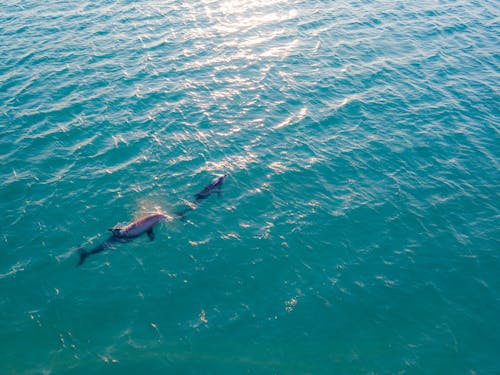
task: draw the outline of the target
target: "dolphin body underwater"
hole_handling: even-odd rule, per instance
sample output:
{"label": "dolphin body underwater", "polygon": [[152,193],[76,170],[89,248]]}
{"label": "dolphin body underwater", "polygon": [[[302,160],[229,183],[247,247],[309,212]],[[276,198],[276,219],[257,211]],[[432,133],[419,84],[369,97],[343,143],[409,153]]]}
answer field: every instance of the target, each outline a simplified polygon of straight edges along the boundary
{"label": "dolphin body underwater", "polygon": [[80,259],[78,265],[81,265],[89,255],[101,252],[115,244],[127,242],[146,233],[152,242],[154,239],[153,227],[160,222],[169,219],[165,214],[151,214],[133,222],[124,227],[114,227],[107,230],[112,231],[112,236],[94,248],[88,251],[82,248],[79,249]]}
{"label": "dolphin body underwater", "polygon": [[224,174],[224,175],[214,178],[210,184],[206,186],[199,192],[195,196],[195,200],[190,203],[188,207],[181,211],[176,212],[177,216],[182,220],[184,217],[185,213],[189,211],[194,210],[200,201],[207,198],[214,193],[218,193],[220,196],[222,185],[229,174]]}

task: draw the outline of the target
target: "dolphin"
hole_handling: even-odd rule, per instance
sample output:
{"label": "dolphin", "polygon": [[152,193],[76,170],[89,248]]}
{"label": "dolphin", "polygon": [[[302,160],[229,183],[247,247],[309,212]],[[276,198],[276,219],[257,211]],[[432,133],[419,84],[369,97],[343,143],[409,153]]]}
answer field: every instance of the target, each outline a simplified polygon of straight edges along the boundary
{"label": "dolphin", "polygon": [[114,227],[107,230],[111,231],[114,237],[121,238],[129,239],[137,237],[147,232],[147,234],[151,241],[155,239],[154,238],[153,227],[158,223],[167,219],[167,216],[163,214],[151,214],[135,221],[131,223],[124,227]]}
{"label": "dolphin", "polygon": [[154,241],[153,227],[160,222],[169,219],[165,214],[152,214],[141,218],[123,227],[115,227],[108,229],[113,235],[91,250],[86,250],[82,247],[78,249],[80,257],[78,265],[81,265],[89,255],[101,252],[117,243],[125,243],[147,232],[150,241]]}
{"label": "dolphin", "polygon": [[184,214],[190,210],[194,210],[200,201],[207,198],[214,193],[218,193],[220,196],[222,185],[229,174],[228,173],[214,178],[210,184],[206,186],[199,192],[194,196],[195,200],[188,204],[188,207],[181,211],[177,211],[176,214],[182,219],[184,218]]}
{"label": "dolphin", "polygon": [[224,174],[224,175],[217,177],[208,185],[205,188],[195,195],[195,202],[198,202],[208,197],[215,192],[217,192],[220,196],[221,187],[226,178],[227,178],[228,174]]}

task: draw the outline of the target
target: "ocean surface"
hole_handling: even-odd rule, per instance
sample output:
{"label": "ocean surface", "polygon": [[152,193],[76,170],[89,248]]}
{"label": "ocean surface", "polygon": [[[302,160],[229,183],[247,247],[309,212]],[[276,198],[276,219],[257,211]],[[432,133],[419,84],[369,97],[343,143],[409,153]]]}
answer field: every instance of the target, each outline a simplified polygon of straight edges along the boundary
{"label": "ocean surface", "polygon": [[[0,11],[0,374],[240,374],[500,374],[500,26],[498,1],[356,1],[255,0],[134,1],[2,0]],[[161,211],[170,218],[156,227],[154,242],[143,236],[92,255],[79,267],[79,247],[91,250],[110,237],[107,229]],[[220,192],[193,206],[194,195],[219,175],[230,173]],[[174,212],[191,208],[181,221]]]}

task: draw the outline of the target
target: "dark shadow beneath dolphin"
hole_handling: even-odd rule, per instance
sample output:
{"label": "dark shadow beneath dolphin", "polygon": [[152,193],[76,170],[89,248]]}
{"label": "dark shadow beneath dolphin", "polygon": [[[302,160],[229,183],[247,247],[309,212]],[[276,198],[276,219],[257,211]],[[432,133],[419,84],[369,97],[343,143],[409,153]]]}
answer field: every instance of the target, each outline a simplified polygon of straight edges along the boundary
{"label": "dark shadow beneath dolphin", "polygon": [[184,215],[188,212],[196,209],[200,201],[204,200],[214,193],[217,193],[220,197],[221,191],[221,187],[225,180],[228,176],[227,172],[225,175],[217,177],[208,185],[205,188],[195,195],[195,199],[188,204],[187,207],[180,211],[177,211],[176,214],[182,221],[184,219]]}

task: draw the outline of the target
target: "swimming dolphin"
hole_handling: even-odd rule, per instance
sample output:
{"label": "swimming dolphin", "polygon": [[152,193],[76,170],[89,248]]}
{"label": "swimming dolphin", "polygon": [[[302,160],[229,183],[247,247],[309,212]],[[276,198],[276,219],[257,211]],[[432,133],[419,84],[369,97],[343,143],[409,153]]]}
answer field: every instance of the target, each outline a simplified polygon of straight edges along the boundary
{"label": "swimming dolphin", "polygon": [[129,239],[137,237],[147,232],[147,234],[151,241],[155,239],[154,238],[153,227],[159,222],[167,219],[167,216],[163,214],[152,214],[137,220],[131,223],[124,227],[114,227],[107,230],[112,232],[113,236],[119,238],[127,238]]}
{"label": "swimming dolphin", "polygon": [[113,235],[94,248],[88,251],[83,248],[79,248],[80,259],[78,265],[81,265],[89,255],[101,252],[117,243],[125,243],[145,233],[146,233],[152,242],[154,239],[153,227],[161,221],[165,221],[168,217],[163,214],[151,214],[135,221],[123,227],[115,227],[108,229]]}
{"label": "swimming dolphin", "polygon": [[206,198],[215,192],[219,193],[220,195],[221,187],[222,185],[226,178],[227,178],[228,174],[224,174],[224,175],[217,177],[208,185],[201,191],[195,195],[195,202],[199,202],[201,200]]}
{"label": "swimming dolphin", "polygon": [[207,198],[211,195],[216,192],[220,195],[222,185],[229,174],[225,174],[217,177],[213,179],[211,183],[202,190],[195,195],[195,199],[188,207],[181,211],[175,213],[182,219],[185,213],[191,210],[194,210],[198,203],[202,200]]}

